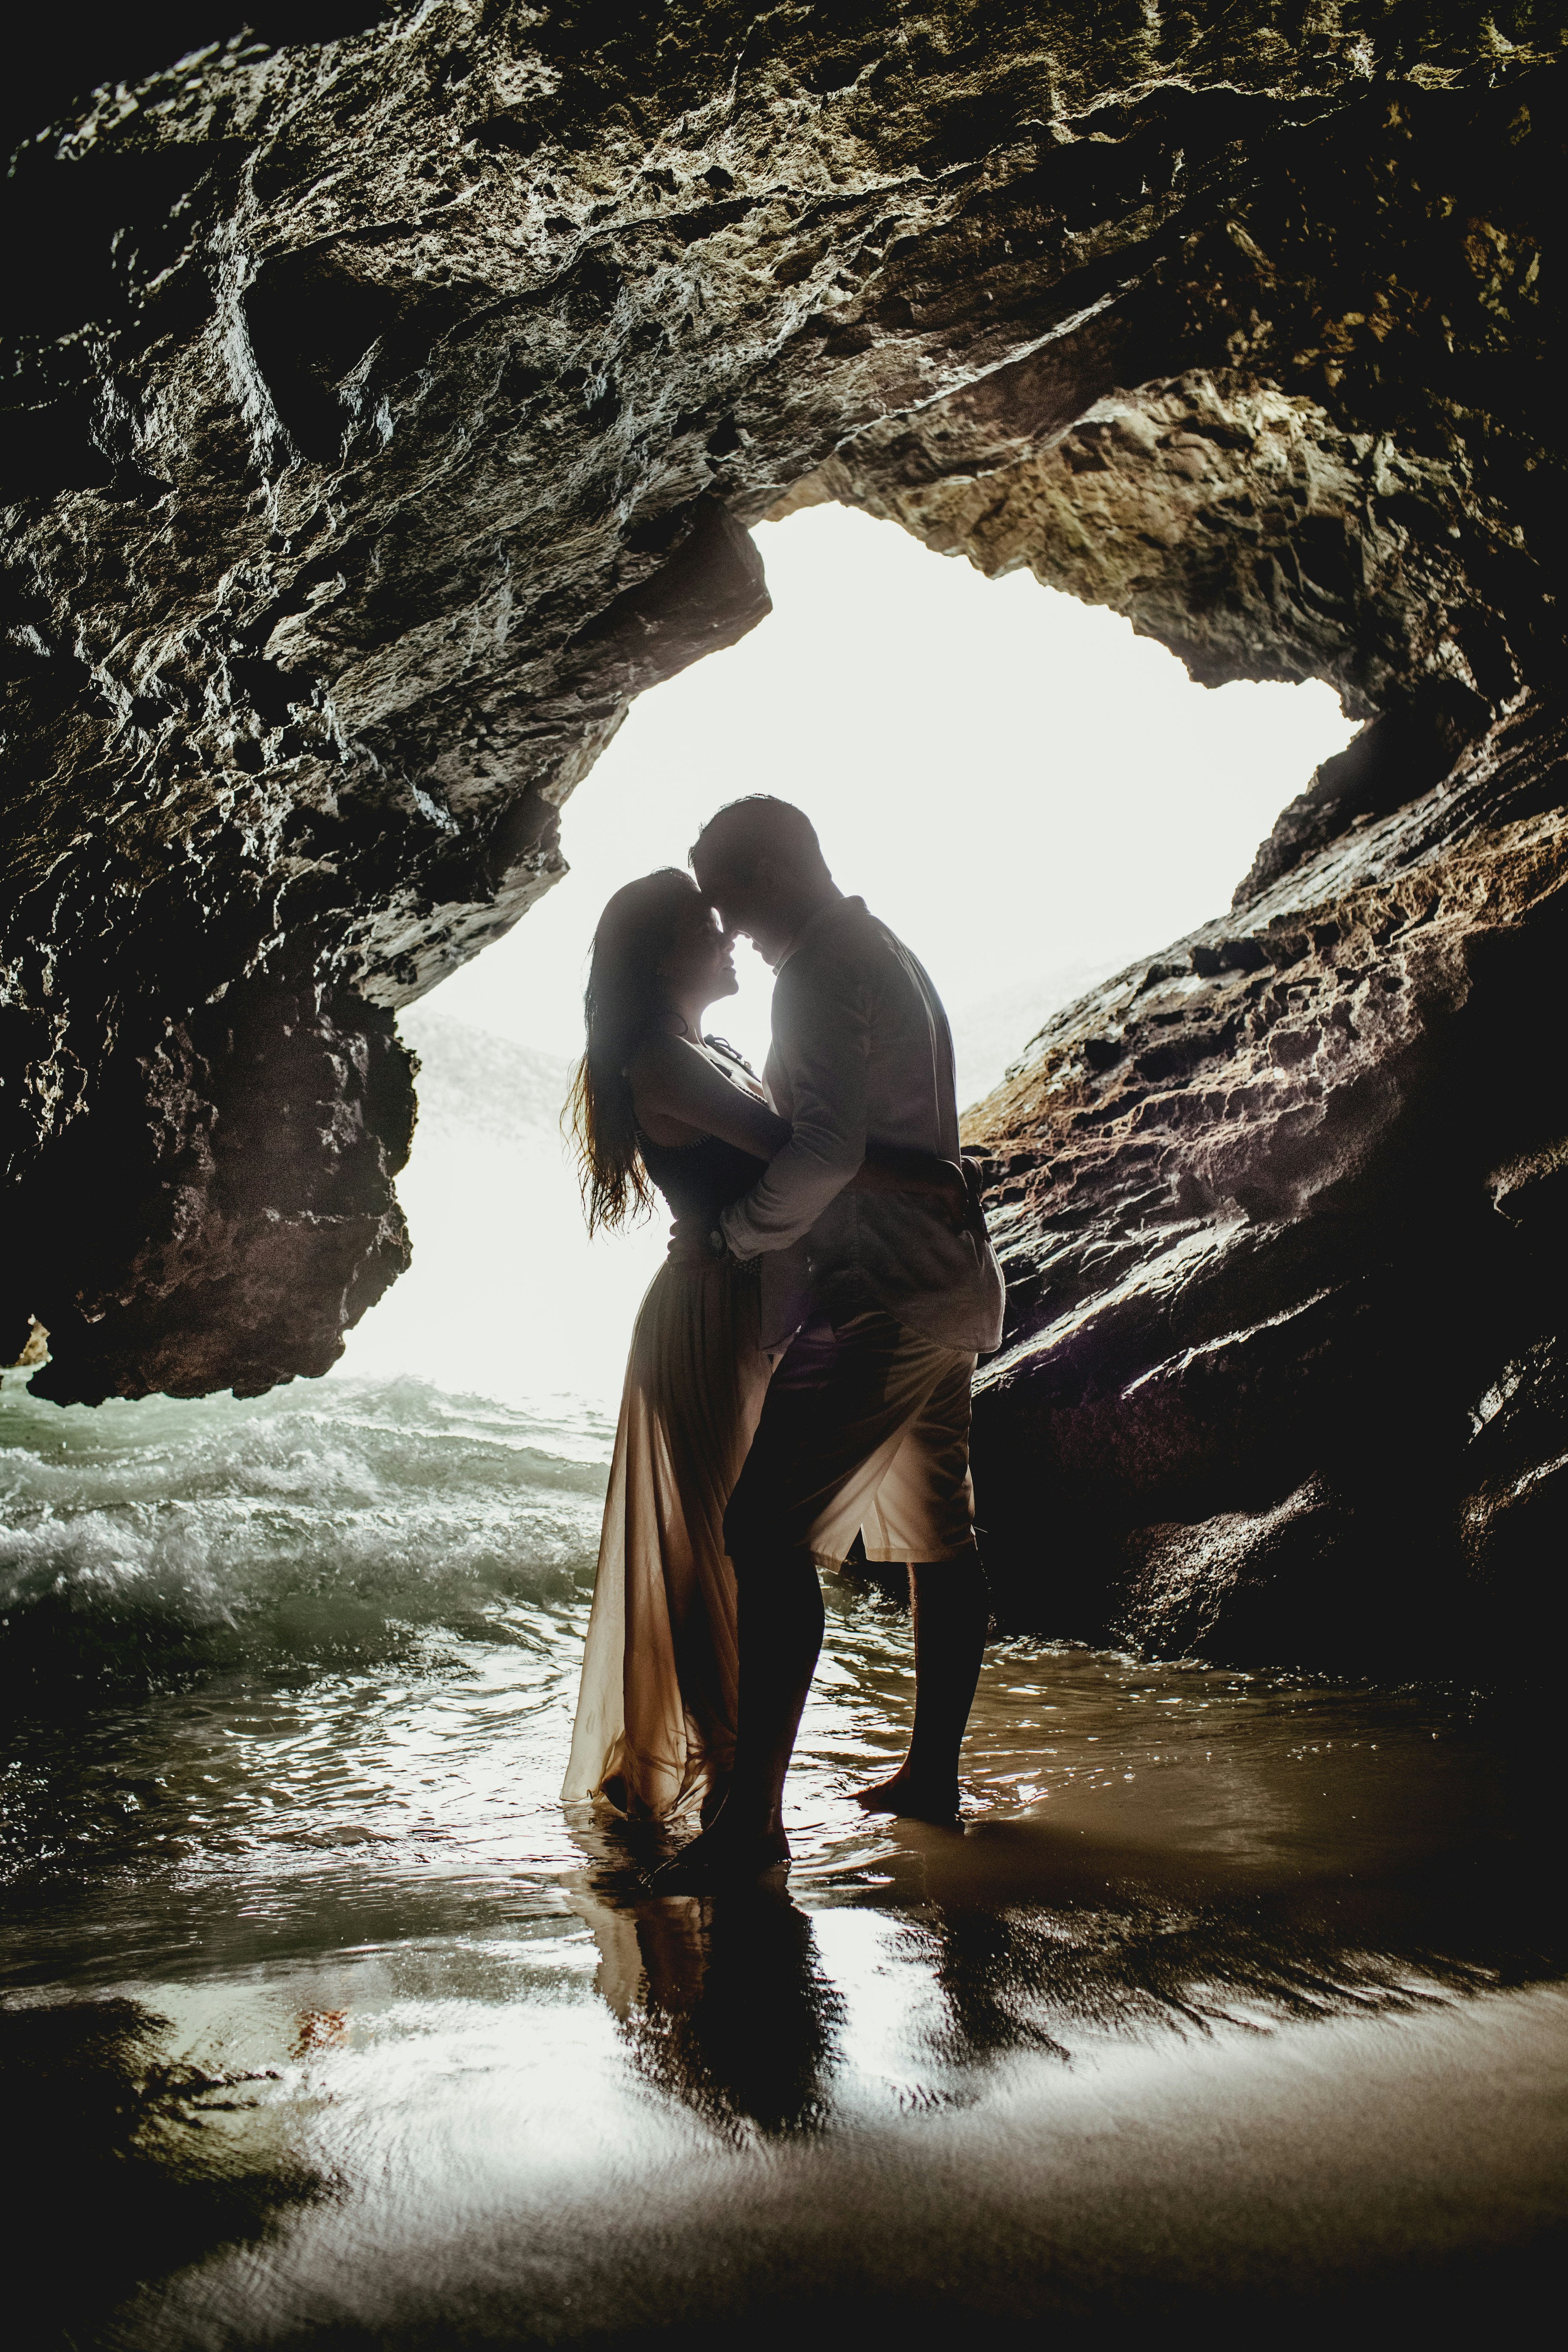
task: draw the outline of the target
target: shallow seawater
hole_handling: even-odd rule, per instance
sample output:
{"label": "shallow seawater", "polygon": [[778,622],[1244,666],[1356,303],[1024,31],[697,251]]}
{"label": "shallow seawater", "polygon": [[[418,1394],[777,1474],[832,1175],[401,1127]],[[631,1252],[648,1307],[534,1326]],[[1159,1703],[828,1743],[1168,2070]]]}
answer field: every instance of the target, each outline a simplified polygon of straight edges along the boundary
{"label": "shallow seawater", "polygon": [[261,1399],[56,1412],[9,1379],[0,1408],[0,1672],[7,1695],[0,2042],[22,2245],[73,2230],[37,2341],[140,2347],[635,2341],[794,2320],[832,2338],[910,2319],[1182,2315],[1520,2317],[1561,2237],[1568,2168],[1568,2033],[1555,1736],[1516,1706],[1161,1664],[1020,1639],[993,1646],[971,1730],[964,1833],[866,1822],[848,1794],[897,1752],[910,1702],[906,1619],[876,1591],[839,1581],[792,1792],[790,1881],[708,1902],[650,1899],[640,1872],[658,1853],[558,1798],[610,1431],[600,1413],[564,1402],[553,1417],[410,1381],[329,1381]]}

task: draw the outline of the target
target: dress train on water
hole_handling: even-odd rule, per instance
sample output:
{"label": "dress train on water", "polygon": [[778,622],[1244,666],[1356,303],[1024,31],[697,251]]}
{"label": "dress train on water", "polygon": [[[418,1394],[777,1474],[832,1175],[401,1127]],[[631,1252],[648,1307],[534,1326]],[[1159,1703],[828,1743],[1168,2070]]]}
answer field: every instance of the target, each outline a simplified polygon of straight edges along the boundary
{"label": "dress train on water", "polygon": [[721,1261],[697,1268],[666,1263],[645,1297],[634,1330],[605,1505],[600,1556],[563,1800],[601,1799],[629,1818],[663,1819],[699,1801],[710,1810],[727,1784],[734,1753],[737,1687],[734,1579],[721,1538],[724,1508],[752,1442],[775,1358],[759,1346],[760,1311],[757,1268]]}

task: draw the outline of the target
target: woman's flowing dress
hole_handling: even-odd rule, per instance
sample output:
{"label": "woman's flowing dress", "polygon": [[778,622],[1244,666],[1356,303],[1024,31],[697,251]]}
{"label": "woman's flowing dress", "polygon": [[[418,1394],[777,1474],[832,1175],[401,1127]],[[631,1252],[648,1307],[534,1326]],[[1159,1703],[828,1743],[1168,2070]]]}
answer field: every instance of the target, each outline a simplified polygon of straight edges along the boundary
{"label": "woman's flowing dress", "polygon": [[[754,1433],[774,1360],[759,1347],[760,1297],[757,1268],[724,1260],[693,1268],[667,1261],[647,1292],[634,1329],[605,1506],[600,1553],[563,1800],[603,1799],[627,1816],[662,1819],[682,1806],[721,1794],[733,1763],[737,1686],[734,1578],[722,1542],[722,1514]],[[676,1215],[706,1229],[757,1180],[761,1162],[718,1138],[678,1149],[642,1142],[644,1163]]]}

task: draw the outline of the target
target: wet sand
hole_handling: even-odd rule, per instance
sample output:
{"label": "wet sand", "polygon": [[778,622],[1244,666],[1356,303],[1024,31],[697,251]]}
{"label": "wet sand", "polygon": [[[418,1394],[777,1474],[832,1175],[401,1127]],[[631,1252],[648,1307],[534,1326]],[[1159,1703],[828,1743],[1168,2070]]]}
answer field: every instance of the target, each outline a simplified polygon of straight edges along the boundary
{"label": "wet sand", "polygon": [[421,1636],[398,1664],[345,1675],[237,1675],[121,1706],[41,1711],[15,1741],[0,2052],[23,2176],[13,2207],[22,2245],[70,2232],[41,2344],[435,2346],[687,2337],[794,2324],[829,2342],[884,2326],[1071,2315],[1109,2322],[1517,2326],[1560,2252],[1568,2185],[1568,2008],[1553,1748],[1520,1715],[1427,1694],[1330,1689],[1012,1643],[992,1652],[965,1763],[972,1814],[964,1833],[864,1822],[847,1794],[893,1752],[908,1703],[904,1622],[874,1596],[839,1586],[792,1801],[797,1860],[787,1888],[652,1902],[632,1850],[589,1811],[556,1805],[580,1602],[516,1608],[504,1642]]}

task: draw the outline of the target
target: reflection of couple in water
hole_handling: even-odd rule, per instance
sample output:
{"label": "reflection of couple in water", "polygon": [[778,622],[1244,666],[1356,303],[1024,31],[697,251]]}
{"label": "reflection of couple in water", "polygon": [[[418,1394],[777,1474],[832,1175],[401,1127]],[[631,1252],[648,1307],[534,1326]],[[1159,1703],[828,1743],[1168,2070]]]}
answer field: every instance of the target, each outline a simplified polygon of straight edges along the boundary
{"label": "reflection of couple in water", "polygon": [[[1000,1338],[1002,1280],[960,1161],[952,1050],[946,1017],[924,969],[884,924],[833,884],[809,820],[784,802],[755,797],[720,811],[690,852],[695,878],[668,868],[626,886],[608,902],[595,936],[586,1003],[587,1043],[574,1102],[590,1226],[616,1226],[662,1192],[676,1219],[669,1258],[647,1293],[635,1328],[616,1441],[565,1794],[646,1821],[699,1811],[702,1829],[655,1881],[658,1892],[698,1892],[786,1861],[782,1788],[823,1635],[819,1567],[841,1567],[859,1533],[868,1561],[909,1564],[918,1688],[910,1755],[890,1780],[859,1793],[868,1809],[952,1822],[958,1813],[957,1757],[980,1666],[989,1607],[973,1531],[968,1437],[973,1357]],[[701,1027],[706,1007],[735,988],[731,937],[749,936],[776,974],[764,1082]]]}

